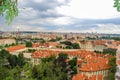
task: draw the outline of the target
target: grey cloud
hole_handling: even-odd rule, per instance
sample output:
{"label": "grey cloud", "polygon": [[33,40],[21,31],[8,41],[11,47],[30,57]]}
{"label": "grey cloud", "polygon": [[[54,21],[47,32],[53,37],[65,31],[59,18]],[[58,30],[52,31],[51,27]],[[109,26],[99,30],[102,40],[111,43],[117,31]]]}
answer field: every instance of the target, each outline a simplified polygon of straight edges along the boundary
{"label": "grey cloud", "polygon": [[67,5],[65,4],[69,3],[70,0],[65,0],[65,3],[59,3],[59,1],[57,0],[42,0],[41,2],[37,2],[33,0],[26,0],[25,4],[26,2],[26,4],[22,6],[27,7],[28,7],[32,8],[36,10],[43,11],[47,11],[49,9],[53,9],[57,7],[63,5]]}
{"label": "grey cloud", "polygon": [[[68,5],[66,4],[69,3],[70,0],[65,0],[65,3],[61,3],[56,0],[43,0],[43,1],[38,3],[33,0],[23,0],[25,1],[20,4],[24,3],[26,3],[18,7],[20,8],[25,7],[25,10],[20,11],[19,16],[15,18],[11,26],[7,25],[6,26],[5,20],[4,18],[0,16],[0,30],[6,31],[9,30],[13,31],[17,30],[16,27],[16,26],[20,26],[21,29],[19,30],[29,30],[34,31],[32,30],[36,31],[34,30],[41,31],[65,31],[67,32],[72,31],[70,32],[74,31],[74,32],[76,31],[83,32],[81,31],[86,32],[93,31],[102,32],[103,29],[106,29],[107,32],[111,32],[112,31],[109,27],[103,28],[106,26],[111,26],[107,24],[112,24],[112,26],[111,27],[114,27],[114,32],[117,28],[118,31],[120,31],[119,29],[120,25],[120,18],[104,19],[105,20],[99,19],[81,19],[70,17],[71,18],[73,22],[72,23],[74,24],[62,25],[59,24],[57,25],[53,24],[53,20],[56,19],[63,17],[67,17],[63,15],[57,13],[56,8],[57,7],[64,5]],[[102,24],[101,26],[96,24]],[[60,21],[62,22],[61,19]],[[55,23],[57,24],[57,22]]]}
{"label": "grey cloud", "polygon": [[[81,25],[82,24],[115,24],[119,25],[120,23],[120,18],[119,17],[117,18],[105,19],[82,19]],[[76,20],[79,21],[79,19]]]}

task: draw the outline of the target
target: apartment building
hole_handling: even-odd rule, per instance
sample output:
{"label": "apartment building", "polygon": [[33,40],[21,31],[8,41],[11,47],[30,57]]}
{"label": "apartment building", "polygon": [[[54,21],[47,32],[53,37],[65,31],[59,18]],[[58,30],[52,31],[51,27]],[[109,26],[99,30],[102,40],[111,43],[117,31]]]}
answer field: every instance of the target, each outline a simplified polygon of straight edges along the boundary
{"label": "apartment building", "polygon": [[0,39],[0,45],[7,45],[5,44],[10,45],[14,43],[15,44],[16,43],[15,39]]}

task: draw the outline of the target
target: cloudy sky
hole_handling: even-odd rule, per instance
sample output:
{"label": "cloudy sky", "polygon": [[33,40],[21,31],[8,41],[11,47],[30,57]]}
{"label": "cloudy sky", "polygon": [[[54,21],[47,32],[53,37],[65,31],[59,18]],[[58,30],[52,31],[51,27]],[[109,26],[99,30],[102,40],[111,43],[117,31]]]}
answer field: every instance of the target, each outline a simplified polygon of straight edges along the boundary
{"label": "cloudy sky", "polygon": [[[85,32],[89,32],[108,33],[120,33],[120,12],[116,12],[118,11],[114,8],[113,9],[114,0],[18,0],[19,2],[19,16],[16,17],[11,25],[8,26],[5,22],[6,22],[4,18],[0,16],[0,30],[3,31],[17,31],[18,29],[21,31],[35,31],[58,32],[80,32],[78,33]],[[23,9],[24,8],[26,9]]]}

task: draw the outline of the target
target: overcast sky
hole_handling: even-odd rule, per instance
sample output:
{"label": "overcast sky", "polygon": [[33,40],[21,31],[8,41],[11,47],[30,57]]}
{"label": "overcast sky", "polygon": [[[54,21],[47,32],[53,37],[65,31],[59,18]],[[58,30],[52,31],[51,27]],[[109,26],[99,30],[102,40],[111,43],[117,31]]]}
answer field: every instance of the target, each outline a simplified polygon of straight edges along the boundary
{"label": "overcast sky", "polygon": [[[114,8],[113,9],[114,0],[18,0],[19,2],[19,16],[16,17],[11,25],[6,25],[4,18],[0,16],[0,30],[5,31],[17,31],[18,29],[21,31],[35,31],[58,32],[89,32],[108,33],[120,33],[120,12],[116,12],[118,11]],[[24,8],[26,9],[23,9]]]}

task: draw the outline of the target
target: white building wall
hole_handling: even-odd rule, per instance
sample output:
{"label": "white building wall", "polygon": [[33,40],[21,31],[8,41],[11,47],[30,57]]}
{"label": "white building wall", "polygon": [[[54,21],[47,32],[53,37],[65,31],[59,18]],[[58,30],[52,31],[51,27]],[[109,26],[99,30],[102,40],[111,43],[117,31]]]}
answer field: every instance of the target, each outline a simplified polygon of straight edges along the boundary
{"label": "white building wall", "polygon": [[[117,64],[117,68],[115,69],[117,69],[116,73],[115,80],[120,80],[120,64]],[[115,60],[120,60],[120,50],[118,49],[116,53],[116,57],[117,59]]]}

